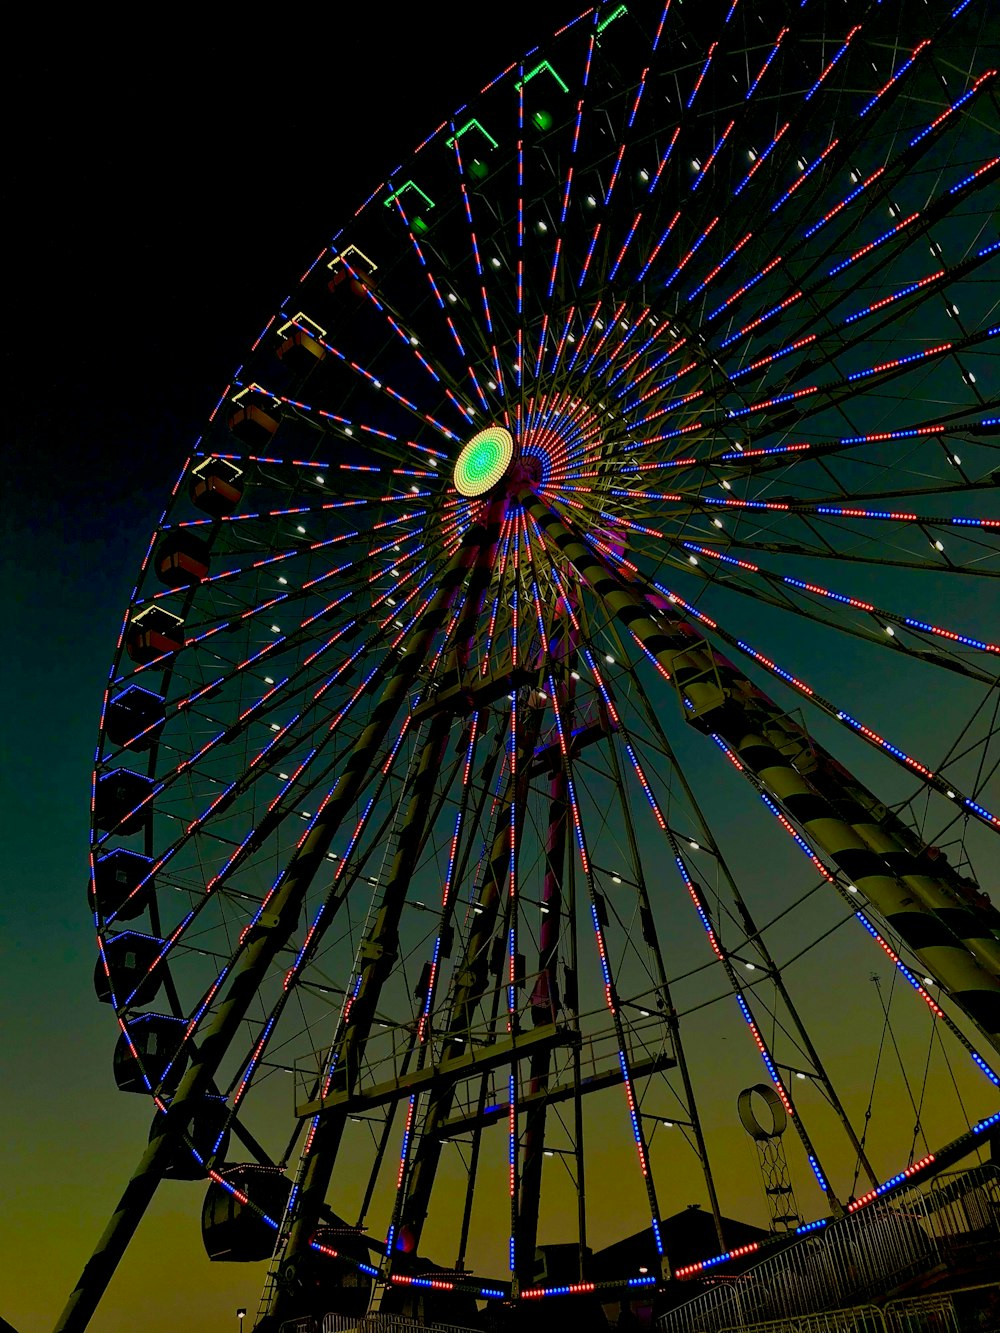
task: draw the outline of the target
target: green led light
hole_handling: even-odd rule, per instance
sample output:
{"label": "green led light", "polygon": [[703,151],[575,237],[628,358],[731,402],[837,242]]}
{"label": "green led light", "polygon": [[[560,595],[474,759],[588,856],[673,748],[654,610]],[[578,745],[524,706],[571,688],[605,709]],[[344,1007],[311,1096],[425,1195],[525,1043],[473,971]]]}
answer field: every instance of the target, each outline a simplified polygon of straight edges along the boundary
{"label": "green led light", "polygon": [[618,18],[628,13],[627,5],[621,4],[617,8],[598,23],[597,28],[598,35],[602,34],[605,29]]}
{"label": "green led light", "polygon": [[564,93],[569,93],[569,87],[557,73],[547,60],[543,60],[525,75],[522,81],[518,82],[514,87],[519,91],[529,82],[541,72],[548,72]]}
{"label": "green led light", "polygon": [[468,121],[462,128],[458,129],[454,135],[446,141],[446,146],[450,148],[453,147],[457,140],[469,130],[473,128],[477,129],[483,137],[487,140],[494,149],[499,147],[498,141],[482,126],[478,120],[473,118]]}
{"label": "green led light", "polygon": [[481,496],[493,488],[503,478],[513,457],[514,443],[511,433],[503,427],[490,426],[476,434],[462,449],[456,462],[453,476],[454,484],[459,493],[470,498]]}
{"label": "green led light", "polygon": [[406,192],[412,190],[422,198],[428,209],[433,209],[435,205],[434,201],[412,180],[408,180],[389,194],[383,202],[383,207],[388,207],[400,200]]}

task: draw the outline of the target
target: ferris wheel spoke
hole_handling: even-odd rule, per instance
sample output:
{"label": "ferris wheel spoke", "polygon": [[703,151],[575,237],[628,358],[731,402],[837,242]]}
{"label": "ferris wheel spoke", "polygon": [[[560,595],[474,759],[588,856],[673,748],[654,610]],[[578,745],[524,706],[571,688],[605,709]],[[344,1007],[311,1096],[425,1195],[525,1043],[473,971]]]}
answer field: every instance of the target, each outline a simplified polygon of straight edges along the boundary
{"label": "ferris wheel spoke", "polygon": [[[917,423],[907,429],[870,433],[866,435],[793,442],[754,449],[742,444],[700,458],[690,455],[658,461],[625,464],[621,469],[624,478],[634,479],[650,473],[678,470],[683,472],[698,468],[710,470],[714,480],[721,472],[723,489],[732,489],[733,480],[752,481],[779,471],[795,479],[790,467],[841,455],[848,456],[861,447],[906,440],[938,445],[950,468],[955,468],[964,479],[963,459],[957,455],[957,446],[972,445],[978,457],[981,450],[989,463],[996,448],[977,437],[975,425],[940,422]],[[901,461],[893,458],[885,467],[887,487]],[[985,476],[967,483],[972,489],[992,484]],[[871,460],[872,467],[882,468],[878,460]],[[638,490],[636,499],[646,493]]]}
{"label": "ferris wheel spoke", "polygon": [[[379,311],[394,333],[436,384],[445,384],[444,391],[448,399],[467,423],[472,421],[473,415],[468,405],[460,402],[453,391],[460,388],[439,363],[436,370],[420,350],[420,339],[413,331],[407,330],[403,316],[389,305],[387,301],[376,295],[363,280],[363,275],[351,265],[346,257],[342,262],[347,271],[355,281],[361,285],[366,299]],[[441,309],[459,355],[463,361],[467,359],[464,347],[431,273],[428,268],[427,273],[435,296]],[[479,389],[471,366],[468,366],[474,386]],[[480,394],[482,405],[488,411],[488,405]]]}
{"label": "ferris wheel spoke", "polygon": [[[818,285],[804,293],[810,300],[812,311],[808,320],[789,330],[776,350],[754,360],[736,373],[741,376],[768,365],[802,346],[811,346],[810,359],[825,364],[876,343],[880,337],[887,348],[896,346],[899,338],[888,336],[891,330],[898,334],[906,318],[916,312],[932,295],[943,294],[956,283],[971,277],[998,252],[998,243],[991,242],[972,249],[957,262],[940,266],[918,278],[905,282],[895,291],[834,317],[834,312],[842,311],[847,295],[858,291],[864,301],[870,280],[867,276],[858,278],[849,289]],[[901,253],[909,254],[917,237],[911,237]],[[827,329],[819,335],[808,330],[818,325]],[[935,255],[940,247],[931,246],[931,254]],[[984,181],[976,187],[983,188],[990,182]]]}
{"label": "ferris wheel spoke", "polygon": [[[184,682],[185,693],[171,705],[177,713],[190,717],[198,704],[198,714],[209,726],[213,719],[205,713],[206,704],[215,699],[225,685],[262,682],[271,687],[245,705],[235,726],[220,733],[186,761],[184,767],[190,767],[207,750],[222,740],[230,740],[239,733],[256,710],[272,711],[275,706],[286,703],[298,693],[314,684],[318,662],[346,636],[360,629],[360,621],[354,615],[342,621],[330,636],[303,659],[292,663],[290,671],[278,685],[270,676],[259,677],[259,672],[272,657],[286,666],[285,653],[313,640],[306,633],[322,621],[329,623],[330,616],[354,595],[353,588],[302,621],[298,634],[282,635],[277,625],[270,628],[280,636],[236,663],[219,661],[213,653],[213,671],[216,662],[225,668],[223,673],[191,692],[190,682]],[[392,626],[398,625],[400,616],[419,596],[427,581],[427,561],[423,561],[398,579],[391,587],[397,598],[387,590],[372,598],[373,609],[389,612],[362,646],[376,648],[393,635]],[[324,685],[320,676],[320,698],[334,680],[350,669],[360,650],[356,648],[342,658],[337,669]],[[344,565],[338,572],[342,573],[351,566]],[[323,662],[323,668],[329,671],[329,662]],[[412,588],[406,588],[412,580],[417,580]],[[308,672],[312,679],[302,679]],[[271,728],[280,732],[287,728]]]}
{"label": "ferris wheel spoke", "polygon": [[[693,542],[683,542],[683,548],[702,557],[719,560],[739,567],[739,573],[709,571],[704,577],[708,585],[721,587],[767,603],[798,617],[839,631],[874,645],[912,656],[933,666],[956,672],[989,686],[995,682],[995,674],[958,655],[957,648],[990,653],[996,652],[998,646],[933,625],[921,619],[887,611],[863,600],[831,592],[813,581],[768,573],[746,561],[739,561]],[[830,600],[841,606],[850,606],[868,614],[874,624],[870,627],[812,603],[811,596]],[[768,594],[742,573],[748,569],[765,578],[776,593]],[[796,601],[790,590],[801,590],[802,601]],[[906,638],[901,638],[893,626],[899,626],[906,632]],[[943,645],[927,635],[946,640]]]}
{"label": "ferris wheel spoke", "polygon": [[[679,506],[681,511],[718,515],[728,511],[769,522],[772,527],[762,529],[765,536],[784,535],[774,516],[800,519],[809,534],[849,535],[856,549],[839,550],[832,545],[818,546],[808,553],[846,560],[866,560],[866,556],[857,552],[857,541],[867,539],[874,547],[874,542],[859,525],[870,523],[899,525],[897,532],[906,535],[915,527],[941,553],[945,548],[923,531],[948,529],[974,545],[993,553],[995,546],[986,547],[981,539],[1000,530],[1000,519],[967,515],[937,516],[896,509],[885,510],[841,502],[822,503],[792,495],[786,498],[770,500],[740,499],[727,494],[722,496],[692,496],[682,492],[635,491],[625,488],[613,488],[610,496],[655,503],[663,517],[670,516],[670,505]],[[653,532],[621,516],[602,512],[600,519],[631,531]],[[768,543],[757,538],[743,541],[731,530],[726,540],[749,549],[767,549]],[[929,568],[950,568],[955,572],[990,573],[942,562]],[[805,553],[800,540],[787,548]]]}
{"label": "ferris wheel spoke", "polygon": [[[222,743],[231,744],[255,722],[257,707],[267,704],[269,712],[275,698],[287,703],[290,695],[280,696],[281,687],[289,683],[290,676],[279,686],[273,686],[257,702],[244,710],[236,726],[219,733],[192,756],[183,760],[172,773],[165,775],[134,809],[123,816],[124,820],[135,818],[176,781],[191,774],[209,751]],[[302,745],[325,728],[328,735],[337,729],[352,707],[360,699],[373,676],[369,675],[345,708],[341,708],[331,722],[321,715],[302,729],[293,730],[304,714],[299,712],[281,726],[271,723],[271,730],[275,732],[261,752],[248,762],[248,774],[256,768],[256,779],[271,771],[260,761],[267,756],[272,761],[280,750],[283,754],[291,744]],[[232,794],[234,789],[231,785],[188,825],[183,835],[168,851],[171,856],[194,831],[204,825],[218,806]],[[352,669],[360,651],[356,651],[343,660],[339,668],[323,682],[307,703],[312,711],[323,694],[334,686],[345,672]],[[305,769],[319,751],[315,748],[268,809],[270,815],[294,782],[301,786]],[[96,846],[100,847],[116,832],[113,828]],[[259,831],[252,830],[247,838],[260,836]],[[391,655],[393,645],[389,645],[387,656]],[[218,682],[213,688],[218,689],[223,682]],[[243,789],[255,780],[253,776]],[[295,740],[288,740],[290,732]]]}
{"label": "ferris wheel spoke", "polygon": [[[929,788],[957,803],[970,815],[995,832],[1000,826],[997,817],[973,796],[965,794],[949,773],[939,770],[935,772],[841,708],[827,700],[805,682],[692,606],[676,593],[653,580],[649,587],[669,604],[681,606],[688,614],[697,617],[712,637],[720,639],[757,663],[819,710],[833,718]],[[979,676],[989,689],[996,687],[994,676]],[[631,582],[637,572],[620,566],[627,581]],[[655,606],[657,600],[646,591],[643,595]],[[604,549],[605,558],[613,558],[613,552]],[[841,631],[853,632],[848,627],[837,625]],[[748,593],[759,600],[759,590]],[[885,646],[884,640],[875,639],[881,646]],[[966,669],[965,674],[975,674]]]}
{"label": "ferris wheel spoke", "polygon": [[926,573],[960,575],[977,578],[993,578],[997,576],[993,569],[981,569],[971,564],[961,565],[949,564],[928,560],[896,559],[886,555],[876,555],[874,549],[868,554],[833,549],[822,545],[806,546],[798,542],[778,541],[756,541],[745,538],[732,537],[730,544],[746,551],[757,551],[772,555],[797,556],[837,561],[846,566],[852,564],[890,569],[907,569]]}
{"label": "ferris wheel spoke", "polygon": [[[838,218],[840,226],[851,216],[854,205],[869,214],[903,172],[911,172],[914,165],[914,148],[923,143],[922,153],[931,147],[934,140],[920,131],[913,142],[882,163],[863,180],[856,168],[851,172],[854,188],[824,212],[798,237],[791,228],[777,241],[779,257],[730,296],[708,316],[710,322],[743,297],[770,268],[791,262],[810,239]],[[856,123],[853,133],[835,140],[808,166],[800,160],[801,174],[792,187],[770,205],[770,214],[777,213],[792,194],[810,179],[814,170],[821,165],[827,174],[832,166],[851,162],[851,148],[854,143],[864,144],[870,136],[871,126]],[[823,241],[827,248],[807,260],[809,268],[798,276],[789,305],[802,299],[813,290],[823,291],[824,279],[818,279],[813,289],[801,286],[807,275],[838,252],[834,231]],[[919,210],[858,252],[851,252],[839,262],[843,266],[850,266],[902,232],[922,216]],[[959,203],[963,191],[978,186],[982,177],[960,177],[949,194],[940,198],[936,211],[945,212]],[[759,168],[783,135],[781,130],[767,150],[753,164]],[[993,75],[988,73],[973,90],[987,92]],[[901,243],[908,246],[915,233],[909,231]],[[992,171],[992,162],[987,161],[983,176]],[[936,220],[934,207],[927,215],[928,221]],[[823,176],[816,176],[814,185],[823,183]],[[750,239],[751,233],[740,244],[740,248]],[[748,176],[735,193],[750,180]],[[729,262],[730,254],[723,262],[723,267]],[[750,328],[760,326],[752,321]]]}
{"label": "ferris wheel spoke", "polygon": [[[463,161],[460,139],[468,129],[477,128],[481,134],[486,134],[474,119],[459,128],[453,120],[450,124],[452,138],[446,142],[453,150],[463,208],[468,230],[470,247],[475,266],[479,291],[477,295],[483,316],[481,328],[477,317],[475,327],[477,341],[489,354],[496,379],[490,387],[503,398],[505,393],[502,369],[496,344],[493,318],[488,293],[489,277],[481,256],[471,202],[468,177]],[[467,371],[483,411],[489,411],[489,402],[480,384],[473,365],[469,363]],[[486,170],[475,157],[471,165]]]}
{"label": "ferris wheel spoke", "polygon": [[[130,671],[115,678],[113,684],[118,685],[142,673],[162,668],[174,653],[210,638],[214,638],[213,651],[226,641],[215,636],[230,626],[238,627],[252,617],[270,615],[275,607],[307,598],[314,599],[320,585],[342,575],[357,563],[357,559],[328,569],[308,580],[304,580],[301,589],[282,593],[281,587],[288,584],[288,577],[282,573],[270,590],[274,594],[263,602],[248,596],[242,608],[230,598],[221,609],[214,609],[210,620],[203,622],[200,633],[169,649],[167,653],[136,665]],[[229,662],[229,668],[241,671],[252,666],[256,668],[264,659],[284,651],[290,641],[273,625],[270,632],[279,634],[279,638],[266,641],[261,648],[245,657],[239,665]],[[374,544],[361,558],[369,562],[387,556],[387,566],[394,564],[388,553],[404,542],[417,541],[421,538],[418,534],[399,534],[396,538]],[[337,598],[305,619],[298,628],[298,635],[302,637],[309,628],[338,607],[345,598]],[[334,538],[328,541],[310,545],[310,551],[344,539]],[[392,519],[376,526],[384,532],[396,525]],[[179,635],[184,627],[180,617],[175,617],[178,627],[175,632]],[[427,567],[425,560],[420,567]],[[293,645],[297,637],[293,634]]]}
{"label": "ferris wheel spoke", "polygon": [[[481,404],[488,411],[488,401],[483,392],[468,354],[449,311],[448,306],[415,232],[419,220],[409,218],[402,198],[410,182],[391,192],[386,203],[391,203],[404,228],[412,250],[428,283],[442,320],[448,329],[452,344],[473,385]],[[492,336],[492,320],[485,283],[482,277],[482,267],[473,230],[472,234],[475,259],[481,275],[481,289],[487,337]],[[504,390],[500,360],[495,346],[490,345],[497,378],[497,390],[502,398]],[[460,403],[449,390],[448,397],[464,418],[466,425],[473,420],[473,412],[466,404]],[[461,162],[456,133],[454,145],[461,175]],[[466,194],[466,209],[471,229],[471,212]],[[452,380],[453,388],[458,389],[458,383]]]}
{"label": "ferris wheel spoke", "polygon": [[[621,798],[621,815],[626,828],[629,847],[629,871],[637,890],[638,913],[641,936],[652,957],[652,970],[654,1002],[660,1012],[669,1037],[667,1044],[671,1050],[681,1078],[682,1092],[676,1094],[683,1114],[691,1126],[693,1145],[701,1167],[712,1211],[719,1243],[724,1244],[722,1219],[709,1151],[682,1038],[681,1024],[675,1009],[661,943],[657,932],[652,904],[643,869],[637,833],[632,817],[631,803],[624,798],[625,787],[622,766],[614,743],[608,748],[615,768],[616,786]],[[629,757],[634,758],[636,749],[623,730],[622,737]],[[637,684],[636,695],[645,703],[645,692]]]}
{"label": "ferris wheel spoke", "polygon": [[[944,185],[946,192],[931,199],[925,207],[876,237],[859,250],[850,251],[827,273],[820,275],[810,286],[807,276],[842,253],[834,229],[824,241],[826,248],[811,256],[806,270],[797,275],[796,286],[801,289],[799,295],[811,300],[827,291],[826,279],[865,258],[885,244],[909,247],[930,226],[964,203],[970,195],[987,184],[997,165],[997,159],[988,159],[972,171]],[[900,174],[914,169],[912,149],[905,148],[871,173],[869,177],[824,213],[798,238],[787,237],[791,245],[782,247],[786,253],[782,261],[787,264],[806,248],[805,244],[837,218],[840,224],[851,223],[850,236],[856,235],[857,219],[852,219],[853,206],[857,204],[864,216],[870,215],[898,183]],[[863,278],[852,276],[852,285],[838,291],[828,309],[833,309],[862,284]],[[949,269],[942,269],[919,281],[922,286],[949,277]],[[956,267],[954,277],[973,267],[986,256],[980,254]],[[913,289],[905,289],[874,307],[883,310]],[[869,306],[846,317],[845,324],[871,312]],[[890,204],[890,216],[898,216],[898,210]],[[857,170],[851,172],[852,180],[858,180]],[[845,151],[840,158],[851,161]],[[880,262],[887,262],[886,255],[880,255]],[[858,137],[864,133],[859,126]]]}

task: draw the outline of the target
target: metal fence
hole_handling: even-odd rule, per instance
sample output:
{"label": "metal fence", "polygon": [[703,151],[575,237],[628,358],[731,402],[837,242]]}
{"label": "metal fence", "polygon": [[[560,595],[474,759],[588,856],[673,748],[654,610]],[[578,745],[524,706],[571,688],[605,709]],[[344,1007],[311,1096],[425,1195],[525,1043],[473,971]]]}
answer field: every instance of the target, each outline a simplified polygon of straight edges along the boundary
{"label": "metal fence", "polygon": [[[903,1281],[940,1265],[952,1265],[980,1248],[987,1254],[1000,1250],[1000,1169],[993,1163],[939,1178],[932,1189],[914,1189],[897,1196],[891,1203],[872,1205],[794,1243],[736,1276],[722,1276],[708,1289],[658,1320],[660,1333],[718,1333],[731,1328],[782,1327],[781,1321],[796,1318],[795,1329],[839,1329],[840,1325],[807,1322],[828,1317],[817,1312],[859,1308]],[[938,1325],[930,1323],[927,1329],[937,1333]],[[843,1328],[852,1333],[856,1325],[845,1324]],[[911,1326],[899,1325],[907,1333]]]}
{"label": "metal fence", "polygon": [[959,1321],[955,1300],[951,1294],[889,1302],[884,1310],[887,1333],[960,1333],[968,1326]]}
{"label": "metal fence", "polygon": [[[330,1313],[323,1317],[322,1323],[316,1326],[318,1333],[415,1333],[477,1333],[456,1325],[436,1323],[426,1323],[398,1314],[375,1312],[360,1318]],[[312,1327],[302,1333],[313,1333]],[[281,1333],[287,1333],[283,1325]]]}
{"label": "metal fence", "polygon": [[820,1313],[749,1325],[730,1326],[721,1333],[887,1333],[885,1320],[881,1310],[874,1306],[865,1305]]}
{"label": "metal fence", "polygon": [[719,1333],[995,1333],[1000,1327],[1000,1284],[995,1283],[931,1296],[904,1298],[889,1302],[881,1307],[869,1304],[753,1324],[742,1324],[724,1329]]}
{"label": "metal fence", "polygon": [[329,1312],[320,1319],[306,1316],[281,1323],[279,1333],[416,1333],[479,1333],[479,1330],[469,1330],[461,1326],[436,1323],[425,1323],[402,1315],[374,1312],[362,1317]]}

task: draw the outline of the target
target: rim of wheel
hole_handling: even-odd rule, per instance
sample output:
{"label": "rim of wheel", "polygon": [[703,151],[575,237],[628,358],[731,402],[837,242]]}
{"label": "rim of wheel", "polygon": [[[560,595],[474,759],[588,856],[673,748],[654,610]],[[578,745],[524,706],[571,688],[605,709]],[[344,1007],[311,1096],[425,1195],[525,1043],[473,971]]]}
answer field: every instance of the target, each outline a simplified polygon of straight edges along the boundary
{"label": "rim of wheel", "polygon": [[[667,1223],[697,1192],[717,1254],[733,1247],[725,1219],[755,1211],[762,1230],[788,1235],[925,1172],[958,1141],[976,1147],[995,1118],[1000,1019],[1000,917],[988,898],[1000,738],[993,602],[1000,565],[996,74],[981,51],[984,4],[753,6],[598,5],[490,83],[368,198],[266,324],[190,456],[150,541],[112,665],[94,774],[91,898],[100,944],[97,991],[118,1016],[118,1086],[152,1096],[166,1174],[210,1180],[205,1244],[237,1200],[255,1258],[273,1258],[265,1309],[291,1311],[317,1283],[349,1312],[363,1312],[372,1285],[500,1299],[657,1284],[669,1274]],[[767,1212],[753,1156],[731,1170],[738,1096],[764,1079],[787,1119],[785,1173]],[[647,1229],[658,1258],[642,1276],[598,1252]],[[613,1224],[586,1195],[597,1169],[616,1181]]]}

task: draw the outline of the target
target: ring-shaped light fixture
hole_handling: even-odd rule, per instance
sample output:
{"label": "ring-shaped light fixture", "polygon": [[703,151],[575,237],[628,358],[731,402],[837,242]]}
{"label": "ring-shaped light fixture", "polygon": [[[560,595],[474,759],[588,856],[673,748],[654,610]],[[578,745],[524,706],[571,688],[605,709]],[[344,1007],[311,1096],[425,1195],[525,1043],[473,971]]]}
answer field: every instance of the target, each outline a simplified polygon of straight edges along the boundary
{"label": "ring-shaped light fixture", "polygon": [[468,441],[462,449],[455,464],[453,478],[455,487],[463,496],[474,498],[485,494],[500,482],[512,461],[514,450],[513,436],[507,429],[494,425],[479,432]]}

